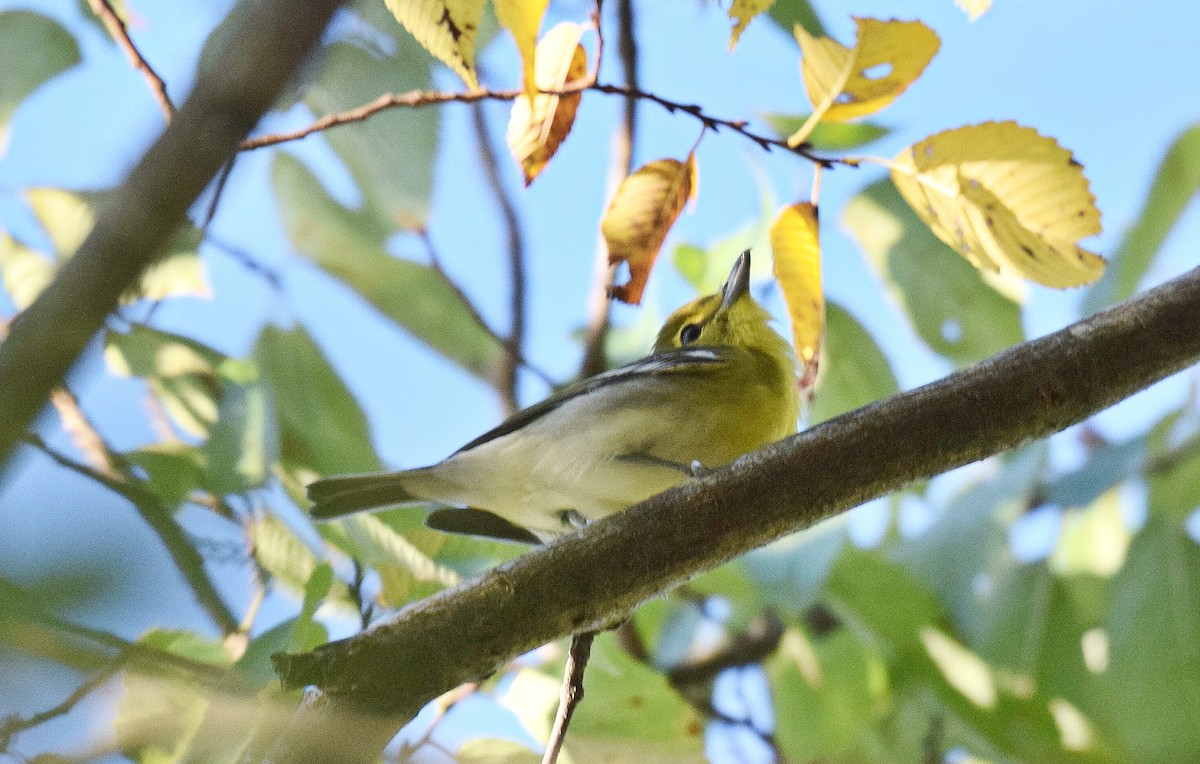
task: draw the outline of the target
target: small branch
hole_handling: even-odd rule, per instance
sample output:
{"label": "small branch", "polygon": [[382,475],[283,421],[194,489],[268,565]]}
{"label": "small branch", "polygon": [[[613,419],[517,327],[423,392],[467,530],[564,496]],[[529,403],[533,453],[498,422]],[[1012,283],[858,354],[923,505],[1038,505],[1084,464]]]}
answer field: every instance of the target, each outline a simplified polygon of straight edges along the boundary
{"label": "small branch", "polygon": [[202,237],[206,235],[210,225],[216,214],[220,201],[238,155],[234,153],[222,166],[217,176],[212,195],[204,216],[199,227]]}
{"label": "small branch", "polygon": [[108,0],[89,0],[90,8],[102,22],[116,43],[123,49],[134,68],[143,75],[161,109],[168,124],[173,120],[176,110],[168,95],[165,83],[142,55],[129,36],[127,28]]}
{"label": "small branch", "polygon": [[7,750],[13,737],[22,732],[67,714],[86,697],[114,676],[122,666],[119,661],[99,670],[83,682],[59,704],[47,710],[25,717],[14,715],[5,718],[0,724],[0,752]]}
{"label": "small branch", "polygon": [[[306,127],[294,131],[262,135],[244,140],[239,146],[242,152],[297,140],[339,126],[363,121],[378,113],[393,108],[416,108],[451,103],[472,104],[490,100],[513,101],[525,92],[521,89],[496,89],[482,88],[473,92],[413,90],[402,93],[383,94],[370,102],[346,111],[321,117]],[[777,148],[827,168],[837,165],[854,166],[869,159],[846,160],[839,158],[823,157],[813,153],[803,144],[794,148],[788,146],[785,140],[763,135],[749,129],[747,121],[718,118],[705,112],[702,106],[675,101],[628,85],[618,85],[595,82],[590,75],[556,90],[543,90],[539,92],[555,95],[575,94],[590,90],[622,97],[629,101],[646,100],[656,103],[671,113],[680,112],[693,117],[715,132],[725,128],[750,140],[767,151]]]}
{"label": "small branch", "polygon": [[503,365],[497,372],[495,382],[507,415],[516,412],[520,407],[517,391],[517,374],[526,328],[526,303],[525,238],[519,217],[501,176],[498,158],[491,142],[486,113],[481,102],[472,105],[472,121],[487,184],[499,208],[506,232],[507,249],[510,266],[510,299],[511,329],[504,342],[506,351]]}
{"label": "small branch", "polygon": [[584,695],[583,681],[593,642],[597,633],[589,630],[572,635],[568,656],[565,667],[560,701],[555,720],[541,764],[556,764],[573,713]]}
{"label": "small branch", "polygon": [[353,562],[354,572],[353,580],[348,587],[354,599],[360,618],[360,629],[364,631],[368,628],[374,616],[374,603],[368,601],[364,594],[363,588],[365,573],[365,569],[361,561],[355,558]]}
{"label": "small branch", "polygon": [[750,623],[744,632],[739,633],[722,649],[702,659],[682,664],[667,671],[667,680],[687,698],[688,694],[682,688],[688,685],[705,684],[712,681],[718,674],[727,669],[760,663],[775,651],[783,637],[786,627],[784,623],[773,610],[767,609]]}
{"label": "small branch", "polygon": [[558,385],[548,373],[531,363],[522,354],[520,348],[513,347],[509,339],[502,336],[491,327],[462,288],[449,274],[444,267],[440,255],[427,230],[421,228],[414,231],[424,245],[431,267],[460,301],[472,319],[483,331],[517,358],[522,365],[552,387]]}
{"label": "small branch", "polygon": [[[594,257],[592,283],[588,297],[583,354],[580,376],[587,378],[607,370],[606,340],[609,326],[611,305],[610,294],[616,272],[616,266],[610,262],[606,241],[602,234],[598,234]],[[633,171],[633,152],[636,134],[637,100],[630,95],[625,98],[622,123],[614,134],[610,151],[609,172],[606,184],[606,199],[611,200],[623,179]],[[617,13],[618,25],[618,48],[626,86],[639,87],[638,58],[632,0],[619,0]],[[600,25],[597,17],[598,37]]]}
{"label": "small branch", "polygon": [[36,435],[29,435],[27,442],[63,467],[93,480],[121,496],[134,505],[142,518],[158,536],[201,605],[225,635],[239,632],[239,623],[223,600],[204,570],[204,561],[173,516],[172,508],[164,506],[158,496],[136,481],[125,479],[118,475],[107,475],[57,452]]}

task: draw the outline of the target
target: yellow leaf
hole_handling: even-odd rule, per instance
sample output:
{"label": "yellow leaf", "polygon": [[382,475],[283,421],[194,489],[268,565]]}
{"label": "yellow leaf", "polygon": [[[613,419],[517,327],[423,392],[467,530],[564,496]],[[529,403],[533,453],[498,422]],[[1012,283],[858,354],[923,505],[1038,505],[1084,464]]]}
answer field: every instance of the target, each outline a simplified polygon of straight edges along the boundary
{"label": "yellow leaf", "polygon": [[1051,287],[1079,286],[1093,281],[1103,273],[1104,259],[1078,246],[1078,240],[1101,232],[1100,216],[1082,169],[1070,152],[1036,131],[1010,121],[968,126],[939,133],[903,150],[892,163],[892,178],[903,197],[936,235],[981,270],[1006,271]]}
{"label": "yellow leaf", "polygon": [[844,122],[879,111],[896,99],[923,71],[940,47],[940,41],[935,32],[921,22],[889,21],[856,17],[857,41],[854,48],[847,48],[831,38],[811,36],[801,25],[796,25],[794,32],[802,52],[802,72],[806,90],[814,107],[813,112],[803,125],[787,140],[790,147],[800,145],[819,122]]}
{"label": "yellow leaf", "polygon": [[816,371],[824,330],[825,309],[822,285],[818,225],[818,209],[814,204],[805,202],[791,205],[782,209],[770,227],[770,240],[772,249],[775,275],[788,305],[797,356],[804,366],[803,378],[815,381]]}
{"label": "yellow leaf", "polygon": [[730,19],[734,21],[729,47],[730,51],[734,49],[742,33],[751,20],[774,5],[775,0],[733,0],[728,13]]}
{"label": "yellow leaf", "polygon": [[975,21],[990,9],[991,0],[955,0],[955,5],[967,14],[970,21]]}
{"label": "yellow leaf", "polygon": [[537,89],[535,82],[535,62],[538,30],[547,7],[549,0],[495,0],[494,9],[498,20],[512,35],[520,53],[523,64],[523,85],[527,97],[533,98]]}
{"label": "yellow leaf", "polygon": [[601,230],[607,244],[610,263],[627,262],[630,273],[627,284],[613,286],[613,297],[629,304],[638,304],[653,265],[668,232],[695,188],[695,161],[693,152],[685,162],[673,159],[662,159],[646,164],[621,182],[601,222]]}
{"label": "yellow leaf", "polygon": [[[524,171],[526,187],[542,171],[571,129],[582,94],[556,95],[540,93],[531,98],[525,94],[514,100],[506,137],[512,155]],[[586,53],[579,42],[584,26],[572,23],[560,23],[550,30],[538,44],[536,84],[540,90],[559,90],[567,83],[583,77],[586,73],[587,61]]]}
{"label": "yellow leaf", "polygon": [[471,89],[479,88],[474,65],[476,38],[485,0],[385,0],[386,5],[396,18],[429,53],[458,73]]}

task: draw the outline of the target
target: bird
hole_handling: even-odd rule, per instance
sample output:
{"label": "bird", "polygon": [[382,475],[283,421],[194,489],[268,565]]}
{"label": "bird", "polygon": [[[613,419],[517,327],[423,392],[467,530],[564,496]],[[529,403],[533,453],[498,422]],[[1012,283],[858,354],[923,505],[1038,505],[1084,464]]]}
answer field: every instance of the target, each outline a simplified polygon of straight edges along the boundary
{"label": "bird", "polygon": [[519,411],[434,465],[391,472],[328,477],[309,484],[310,516],[323,521],[361,511],[412,504],[443,505],[427,516],[426,525],[437,530],[530,543],[546,542],[629,507],[701,473],[725,465],[743,455],[796,432],[800,403],[795,356],[788,342],[770,327],[770,313],[749,294],[750,250],[738,257],[721,289],[678,308],[662,326],[649,356],[563,387],[545,400]]}

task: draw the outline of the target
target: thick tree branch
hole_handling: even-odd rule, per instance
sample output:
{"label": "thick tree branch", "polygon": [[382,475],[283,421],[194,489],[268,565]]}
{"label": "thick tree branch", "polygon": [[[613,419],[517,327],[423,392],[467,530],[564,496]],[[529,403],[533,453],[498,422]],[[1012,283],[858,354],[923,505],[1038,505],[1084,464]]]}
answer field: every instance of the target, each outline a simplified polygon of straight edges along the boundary
{"label": "thick tree branch", "polygon": [[22,437],[54,386],[59,384],[118,299],[169,241],[194,201],[264,113],[318,40],[340,0],[316,0],[305,4],[303,14],[289,0],[245,0],[235,8],[227,45],[210,58],[219,65],[203,70],[190,97],[122,186],[111,193],[87,239],[37,301],[12,323],[10,336],[0,345],[0,464],[6,464],[16,442]]}
{"label": "thick tree branch", "polygon": [[1049,336],[1023,344],[932,384],[867,406],[780,442],[532,552],[459,587],[420,601],[368,632],[301,654],[275,656],[275,665],[287,686],[317,685],[334,709],[365,708],[391,717],[391,733],[437,695],[465,681],[485,676],[510,659],[544,643],[624,617],[646,599],[764,544],[911,483],[1058,432],[1200,359],[1200,268],[1130,301]]}

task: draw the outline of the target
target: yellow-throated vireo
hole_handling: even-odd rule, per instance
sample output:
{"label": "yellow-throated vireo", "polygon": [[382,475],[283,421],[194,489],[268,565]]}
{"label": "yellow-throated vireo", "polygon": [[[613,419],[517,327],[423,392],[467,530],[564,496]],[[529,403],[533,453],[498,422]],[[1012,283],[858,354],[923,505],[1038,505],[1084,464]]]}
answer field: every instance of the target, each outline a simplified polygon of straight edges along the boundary
{"label": "yellow-throated vireo", "polygon": [[426,524],[439,530],[537,542],[561,535],[583,523],[617,512],[684,481],[695,469],[716,467],[796,431],[799,403],[794,354],[786,341],[769,327],[770,314],[749,295],[749,251],[739,256],[720,292],[693,301],[673,313],[659,332],[651,354],[638,361],[580,381],[519,412],[434,465],[402,471],[321,479],[308,486],[314,518],[327,519],[363,510],[430,502],[457,505],[433,511]]}

